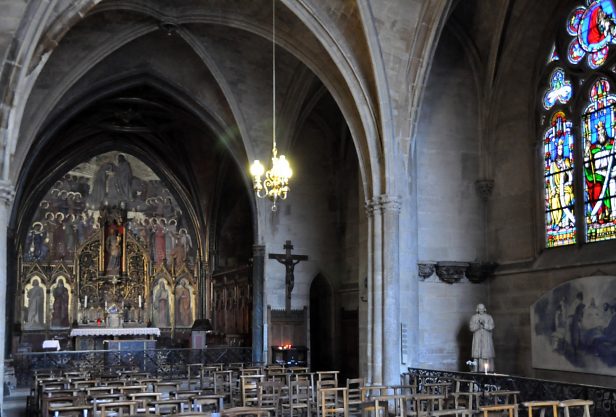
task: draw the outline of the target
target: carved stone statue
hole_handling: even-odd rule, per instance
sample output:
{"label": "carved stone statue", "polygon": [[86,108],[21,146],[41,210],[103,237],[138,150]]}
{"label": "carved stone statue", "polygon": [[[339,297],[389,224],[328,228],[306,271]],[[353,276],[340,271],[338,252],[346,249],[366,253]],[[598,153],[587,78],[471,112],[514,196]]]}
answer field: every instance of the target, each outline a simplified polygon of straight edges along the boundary
{"label": "carved stone statue", "polygon": [[488,314],[484,304],[477,304],[476,313],[470,318],[469,328],[473,333],[472,352],[472,356],[476,363],[475,371],[482,372],[494,371],[494,359],[495,355],[493,343],[492,332],[495,326],[492,316]]}

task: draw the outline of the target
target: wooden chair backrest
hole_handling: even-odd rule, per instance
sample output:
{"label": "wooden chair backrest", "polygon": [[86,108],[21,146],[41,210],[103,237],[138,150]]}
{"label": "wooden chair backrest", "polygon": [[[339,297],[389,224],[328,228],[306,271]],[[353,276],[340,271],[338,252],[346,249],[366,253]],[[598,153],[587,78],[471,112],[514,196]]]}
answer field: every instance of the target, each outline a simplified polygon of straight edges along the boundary
{"label": "wooden chair backrest", "polygon": [[341,414],[345,417],[349,416],[348,392],[347,388],[323,388],[319,390],[320,403],[319,401],[320,417],[326,417],[332,415],[337,415]]}
{"label": "wooden chair backrest", "polygon": [[258,403],[258,383],[264,381],[265,375],[243,375],[240,377],[241,385],[241,389],[242,405],[245,407],[252,406],[256,406]]}
{"label": "wooden chair backrest", "polygon": [[278,408],[280,400],[280,392],[283,386],[279,383],[274,381],[263,381],[258,383],[258,407],[271,408]]}

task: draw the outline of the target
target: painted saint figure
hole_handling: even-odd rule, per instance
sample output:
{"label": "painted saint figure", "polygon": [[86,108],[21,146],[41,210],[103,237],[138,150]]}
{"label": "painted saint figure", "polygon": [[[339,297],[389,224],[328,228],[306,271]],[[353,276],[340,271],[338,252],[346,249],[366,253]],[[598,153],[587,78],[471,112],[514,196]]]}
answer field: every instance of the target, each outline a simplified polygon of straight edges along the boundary
{"label": "painted saint figure", "polygon": [[122,237],[121,230],[115,226],[111,226],[108,228],[109,232],[105,241],[105,249],[107,253],[107,262],[105,269],[107,275],[118,275],[121,271],[122,249]]}
{"label": "painted saint figure", "polygon": [[51,325],[54,327],[69,327],[69,316],[68,312],[69,298],[68,290],[64,285],[64,281],[60,278],[56,287],[54,288],[53,293],[54,300],[52,310],[52,314]]}
{"label": "painted saint figure", "polygon": [[610,216],[616,217],[616,204],[613,200],[616,195],[616,174],[614,160],[614,138],[609,136],[604,123],[600,121],[596,124],[597,142],[586,146],[585,165],[585,174],[590,203],[591,217],[601,223],[609,222]]}
{"label": "painted saint figure", "polygon": [[477,371],[494,371],[494,359],[495,355],[492,336],[492,332],[495,326],[492,316],[488,314],[484,304],[478,304],[476,308],[476,313],[471,318],[469,325],[471,332],[473,332],[472,355],[477,364]]}
{"label": "painted saint figure", "polygon": [[27,322],[29,325],[38,326],[42,326],[44,322],[44,291],[42,287],[40,287],[38,279],[33,279],[32,284],[32,288],[29,289],[27,293],[28,303],[28,307],[27,314],[28,312]]}
{"label": "painted saint figure", "polygon": [[591,11],[589,29],[587,35],[587,43],[590,45],[598,44],[604,41],[608,37],[612,37],[616,35],[616,24],[613,16],[609,16],[605,11],[601,5],[599,5]]}
{"label": "painted saint figure", "polygon": [[176,288],[176,307],[175,311],[176,323],[177,326],[192,326],[191,298],[190,291],[187,286],[187,282],[183,280],[181,284]]}
{"label": "painted saint figure", "polygon": [[549,194],[550,204],[550,208],[554,209],[551,216],[551,222],[552,226],[562,226],[576,223],[575,219],[569,207],[573,200],[573,177],[571,167],[571,161],[569,157],[565,157],[564,152],[564,141],[562,138],[557,141],[556,155],[550,166],[550,190]]}
{"label": "painted saint figure", "polygon": [[154,324],[158,327],[170,327],[169,312],[169,293],[164,283],[164,279],[160,279],[157,286],[155,287],[153,295],[153,320]]}

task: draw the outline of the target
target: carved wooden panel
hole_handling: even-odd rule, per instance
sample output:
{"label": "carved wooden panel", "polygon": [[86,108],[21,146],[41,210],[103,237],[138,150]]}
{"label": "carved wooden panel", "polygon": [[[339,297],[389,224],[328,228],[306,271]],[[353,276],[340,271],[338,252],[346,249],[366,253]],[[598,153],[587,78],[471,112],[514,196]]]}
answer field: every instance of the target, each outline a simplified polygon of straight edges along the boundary
{"label": "carved wooden panel", "polygon": [[241,341],[237,341],[237,337],[226,340],[231,344],[247,344],[251,333],[252,289],[251,268],[247,266],[227,272],[214,274],[212,280],[213,293],[212,302],[212,322],[215,332],[227,335],[238,335]]}

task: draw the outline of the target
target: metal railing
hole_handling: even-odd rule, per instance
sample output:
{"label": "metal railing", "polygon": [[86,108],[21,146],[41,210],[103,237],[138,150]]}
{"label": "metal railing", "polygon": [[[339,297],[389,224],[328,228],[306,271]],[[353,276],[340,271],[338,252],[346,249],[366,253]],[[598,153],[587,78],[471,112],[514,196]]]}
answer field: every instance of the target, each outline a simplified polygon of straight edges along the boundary
{"label": "metal railing", "polygon": [[416,381],[420,384],[441,381],[445,379],[449,380],[455,378],[469,380],[473,380],[483,393],[500,390],[510,390],[519,391],[519,402],[549,400],[584,399],[594,401],[594,405],[591,409],[591,416],[596,417],[616,416],[616,388],[577,384],[515,376],[486,373],[458,372],[416,368],[409,368],[409,373],[403,376]]}
{"label": "metal railing", "polygon": [[36,370],[73,371],[77,370],[85,372],[91,371],[99,373],[103,370],[112,371],[116,369],[132,369],[147,372],[154,376],[167,379],[187,376],[187,365],[197,363],[223,363],[250,362],[252,358],[251,348],[237,347],[213,347],[202,349],[172,349],[108,350],[66,351],[53,352],[23,353],[13,354],[11,359],[14,367],[18,387],[30,387]]}

